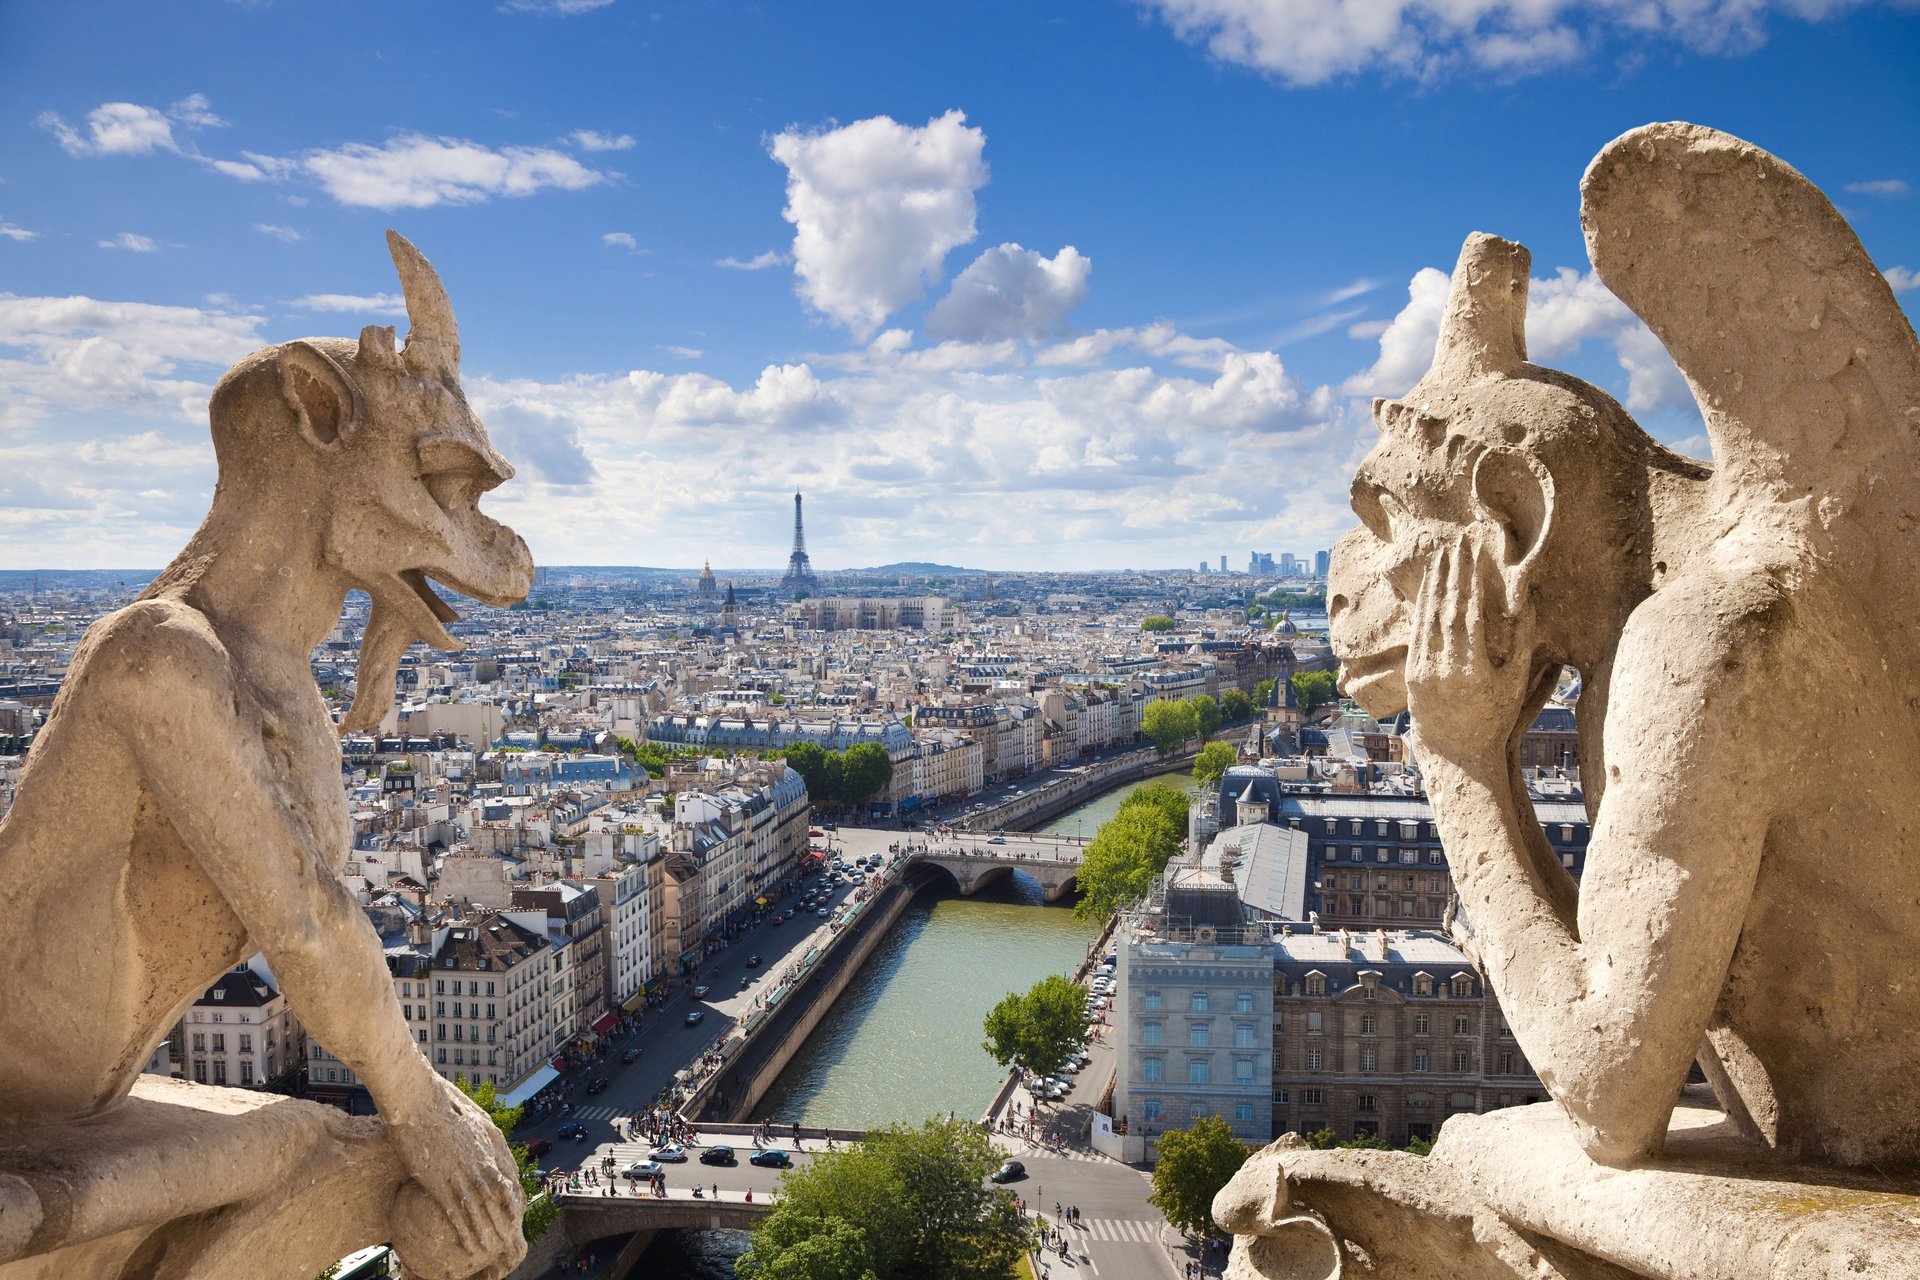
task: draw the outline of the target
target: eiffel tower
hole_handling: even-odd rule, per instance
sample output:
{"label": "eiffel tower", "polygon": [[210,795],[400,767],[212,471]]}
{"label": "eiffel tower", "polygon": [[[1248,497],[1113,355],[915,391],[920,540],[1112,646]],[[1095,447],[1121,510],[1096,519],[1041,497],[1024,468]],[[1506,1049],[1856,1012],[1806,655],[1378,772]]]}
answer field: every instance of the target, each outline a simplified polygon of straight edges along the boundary
{"label": "eiffel tower", "polygon": [[802,513],[802,494],[795,493],[794,542],[787,569],[780,585],[781,591],[810,592],[818,586],[805,546]]}

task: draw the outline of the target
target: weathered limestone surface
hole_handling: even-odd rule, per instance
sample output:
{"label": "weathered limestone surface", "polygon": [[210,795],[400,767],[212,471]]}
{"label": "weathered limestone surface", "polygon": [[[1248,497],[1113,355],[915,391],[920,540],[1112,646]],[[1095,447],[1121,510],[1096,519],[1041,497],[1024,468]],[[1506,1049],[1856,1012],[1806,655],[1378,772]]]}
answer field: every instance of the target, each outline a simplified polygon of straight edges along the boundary
{"label": "weathered limestone surface", "polygon": [[[1266,1276],[1297,1274],[1266,1262],[1282,1235],[1315,1257],[1311,1229],[1250,1208],[1261,1197],[1323,1219],[1334,1265],[1298,1274],[1765,1277],[1920,1276],[1920,642],[1920,343],[1850,226],[1803,176],[1764,151],[1708,128],[1669,123],[1637,129],[1603,148],[1583,180],[1583,224],[1596,272],[1666,345],[1699,400],[1714,454],[1712,467],[1670,454],[1599,389],[1526,360],[1527,251],[1483,234],[1464,244],[1431,370],[1403,399],[1374,404],[1382,437],[1355,477],[1353,506],[1363,522],[1333,553],[1329,617],[1347,691],[1376,715],[1411,712],[1413,738],[1460,898],[1463,931],[1553,1104],[1449,1121],[1429,1159],[1273,1149],[1221,1194],[1249,1263]],[[1567,666],[1579,670],[1583,788],[1595,831],[1579,886],[1555,862],[1528,810],[1514,746]],[[1713,1112],[1675,1105],[1696,1061],[1718,1100]]]}
{"label": "weathered limestone surface", "polygon": [[[461,394],[454,313],[436,272],[407,240],[388,233],[411,319],[404,353],[390,328],[368,326],[357,341],[311,338],[254,352],[220,380],[209,407],[219,478],[211,511],[190,543],[134,603],[89,629],[0,827],[0,879],[9,887],[11,928],[0,934],[0,1280],[61,1276],[305,1277],[356,1246],[393,1241],[411,1273],[438,1280],[504,1276],[524,1253],[521,1192],[510,1152],[489,1119],[430,1069],[400,1015],[378,937],[337,874],[352,848],[334,725],[312,679],[307,656],[336,624],[348,589],[367,590],[373,604],[349,726],[377,723],[391,701],[396,663],[413,640],[458,649],[444,624],[457,617],[428,579],[496,605],[523,599],[534,567],[524,542],[477,511],[479,496],[512,475]],[[157,1043],[222,971],[261,951],[303,1023],[371,1089],[383,1120],[353,1121],[307,1103],[198,1086],[136,1080]]]}

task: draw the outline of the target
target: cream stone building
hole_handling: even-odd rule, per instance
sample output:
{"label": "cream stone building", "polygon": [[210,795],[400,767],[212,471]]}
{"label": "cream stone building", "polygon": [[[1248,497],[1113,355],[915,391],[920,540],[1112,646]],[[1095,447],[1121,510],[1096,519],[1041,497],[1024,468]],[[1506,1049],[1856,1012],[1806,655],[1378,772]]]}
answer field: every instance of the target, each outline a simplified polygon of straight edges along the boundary
{"label": "cream stone building", "polygon": [[297,1067],[301,1055],[302,1035],[299,1022],[262,961],[258,957],[224,974],[184,1014],[174,1037],[181,1074],[197,1083],[259,1088]]}

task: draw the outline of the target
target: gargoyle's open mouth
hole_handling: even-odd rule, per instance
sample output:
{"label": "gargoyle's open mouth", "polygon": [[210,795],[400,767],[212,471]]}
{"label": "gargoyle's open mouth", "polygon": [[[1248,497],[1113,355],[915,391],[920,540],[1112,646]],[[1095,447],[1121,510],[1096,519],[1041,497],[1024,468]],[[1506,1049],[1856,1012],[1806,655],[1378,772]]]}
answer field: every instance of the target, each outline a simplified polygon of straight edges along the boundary
{"label": "gargoyle's open mouth", "polygon": [[405,629],[421,640],[437,648],[452,651],[463,646],[447,632],[445,625],[459,620],[460,614],[435,591],[424,570],[410,569],[395,573],[396,589],[386,593],[388,598],[382,601],[406,619]]}

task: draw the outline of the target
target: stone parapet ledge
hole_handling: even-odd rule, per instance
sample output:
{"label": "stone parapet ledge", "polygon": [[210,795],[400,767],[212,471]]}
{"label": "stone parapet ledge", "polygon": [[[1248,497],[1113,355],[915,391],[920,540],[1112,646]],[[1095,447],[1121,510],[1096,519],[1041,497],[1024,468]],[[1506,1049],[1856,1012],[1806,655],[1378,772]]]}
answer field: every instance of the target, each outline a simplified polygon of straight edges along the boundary
{"label": "stone parapet ledge", "polygon": [[270,1094],[142,1076],[124,1103],[101,1117],[72,1124],[0,1132],[0,1280],[71,1280],[75,1277],[138,1275],[146,1280],[251,1280],[263,1276],[312,1276],[352,1250],[390,1240],[393,1205],[406,1177],[377,1120],[351,1117],[330,1107]]}
{"label": "stone parapet ledge", "polygon": [[1501,1216],[1523,1231],[1561,1241],[1643,1277],[1687,1276],[1692,1280],[1821,1280],[1867,1276],[1882,1280],[1920,1280],[1920,1181],[1805,1165],[1777,1158],[1766,1147],[1740,1137],[1721,1112],[1689,1096],[1674,1111],[1664,1155],[1639,1168],[1618,1170],[1595,1164],[1580,1150],[1572,1126],[1556,1103],[1547,1103],[1449,1119],[1432,1155],[1464,1179],[1482,1203],[1500,1205]]}

